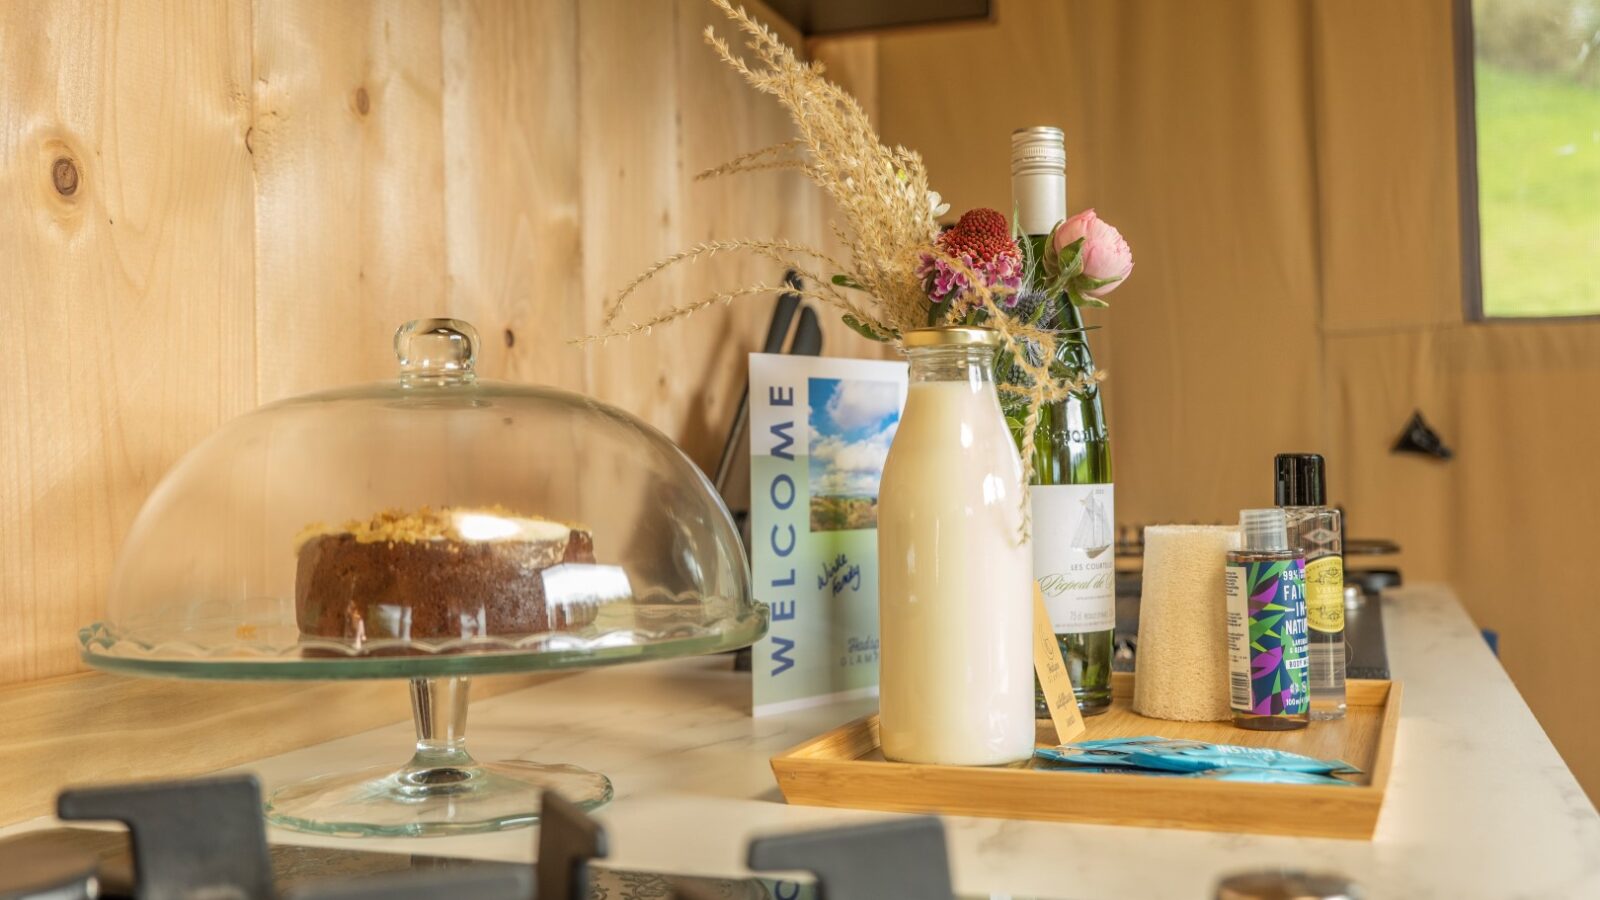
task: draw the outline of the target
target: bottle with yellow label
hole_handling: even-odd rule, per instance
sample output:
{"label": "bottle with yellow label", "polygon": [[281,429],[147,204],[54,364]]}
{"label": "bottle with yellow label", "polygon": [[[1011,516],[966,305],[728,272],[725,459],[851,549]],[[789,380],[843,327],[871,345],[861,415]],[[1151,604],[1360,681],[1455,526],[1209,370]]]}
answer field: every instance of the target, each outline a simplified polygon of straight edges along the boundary
{"label": "bottle with yellow label", "polygon": [[1344,636],[1343,547],[1340,510],[1326,507],[1326,477],[1323,457],[1317,454],[1281,454],[1276,457],[1276,505],[1285,509],[1291,546],[1304,552],[1308,635],[1310,715],[1313,720],[1343,719],[1346,709],[1345,675],[1347,662]]}

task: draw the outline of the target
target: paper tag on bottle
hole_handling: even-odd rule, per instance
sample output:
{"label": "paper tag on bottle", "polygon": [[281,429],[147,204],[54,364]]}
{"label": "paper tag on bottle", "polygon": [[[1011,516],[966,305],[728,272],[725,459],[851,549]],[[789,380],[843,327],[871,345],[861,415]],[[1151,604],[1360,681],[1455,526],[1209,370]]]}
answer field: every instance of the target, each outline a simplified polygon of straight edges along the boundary
{"label": "paper tag on bottle", "polygon": [[1055,729],[1058,744],[1067,744],[1077,739],[1087,730],[1075,697],[1068,669],[1062,656],[1040,588],[1034,584],[1034,612],[1035,668]]}

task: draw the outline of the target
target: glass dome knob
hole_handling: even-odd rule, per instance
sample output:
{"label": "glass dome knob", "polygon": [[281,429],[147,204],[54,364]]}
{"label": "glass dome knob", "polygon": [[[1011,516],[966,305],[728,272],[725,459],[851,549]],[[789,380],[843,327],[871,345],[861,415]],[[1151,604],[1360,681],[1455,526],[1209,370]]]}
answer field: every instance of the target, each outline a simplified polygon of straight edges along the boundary
{"label": "glass dome knob", "polygon": [[394,345],[401,372],[401,381],[406,384],[437,384],[468,383],[474,380],[474,367],[478,354],[479,338],[476,329],[465,321],[448,318],[428,318],[407,322],[396,331]]}

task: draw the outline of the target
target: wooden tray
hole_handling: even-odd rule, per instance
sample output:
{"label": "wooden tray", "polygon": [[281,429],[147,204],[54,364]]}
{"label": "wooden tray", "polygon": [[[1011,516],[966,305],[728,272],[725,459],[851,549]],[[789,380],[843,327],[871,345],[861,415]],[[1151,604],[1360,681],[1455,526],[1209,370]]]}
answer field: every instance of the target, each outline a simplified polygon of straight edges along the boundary
{"label": "wooden tray", "polygon": [[[1357,787],[1258,784],[1117,774],[1085,774],[1037,769],[1031,765],[991,768],[906,764],[886,761],[879,750],[878,716],[866,716],[808,741],[772,759],[774,774],[787,801],[795,804],[880,810],[1368,840],[1374,831],[1388,780],[1400,708],[1401,684],[1388,681],[1351,680],[1347,685],[1348,716],[1337,722],[1314,722],[1304,731],[1262,732],[1235,728],[1228,722],[1184,723],[1144,718],[1131,711],[1133,676],[1118,673],[1113,680],[1113,708],[1088,720],[1086,739],[1151,735],[1282,749],[1321,758],[1338,758],[1362,769],[1364,774],[1348,777]],[[1041,721],[1040,742],[1055,744],[1048,722]]]}

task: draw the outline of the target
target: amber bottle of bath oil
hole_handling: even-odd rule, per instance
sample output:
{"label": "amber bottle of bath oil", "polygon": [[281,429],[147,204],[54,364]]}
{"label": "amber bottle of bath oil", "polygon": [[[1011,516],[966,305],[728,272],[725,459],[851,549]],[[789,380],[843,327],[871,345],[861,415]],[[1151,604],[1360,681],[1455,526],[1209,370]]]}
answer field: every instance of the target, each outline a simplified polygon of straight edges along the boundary
{"label": "amber bottle of bath oil", "polygon": [[1241,511],[1242,549],[1228,552],[1225,573],[1227,639],[1230,673],[1230,704],[1235,725],[1258,730],[1286,730],[1303,728],[1309,723],[1308,646],[1304,553],[1290,546],[1285,511],[1274,508]]}

